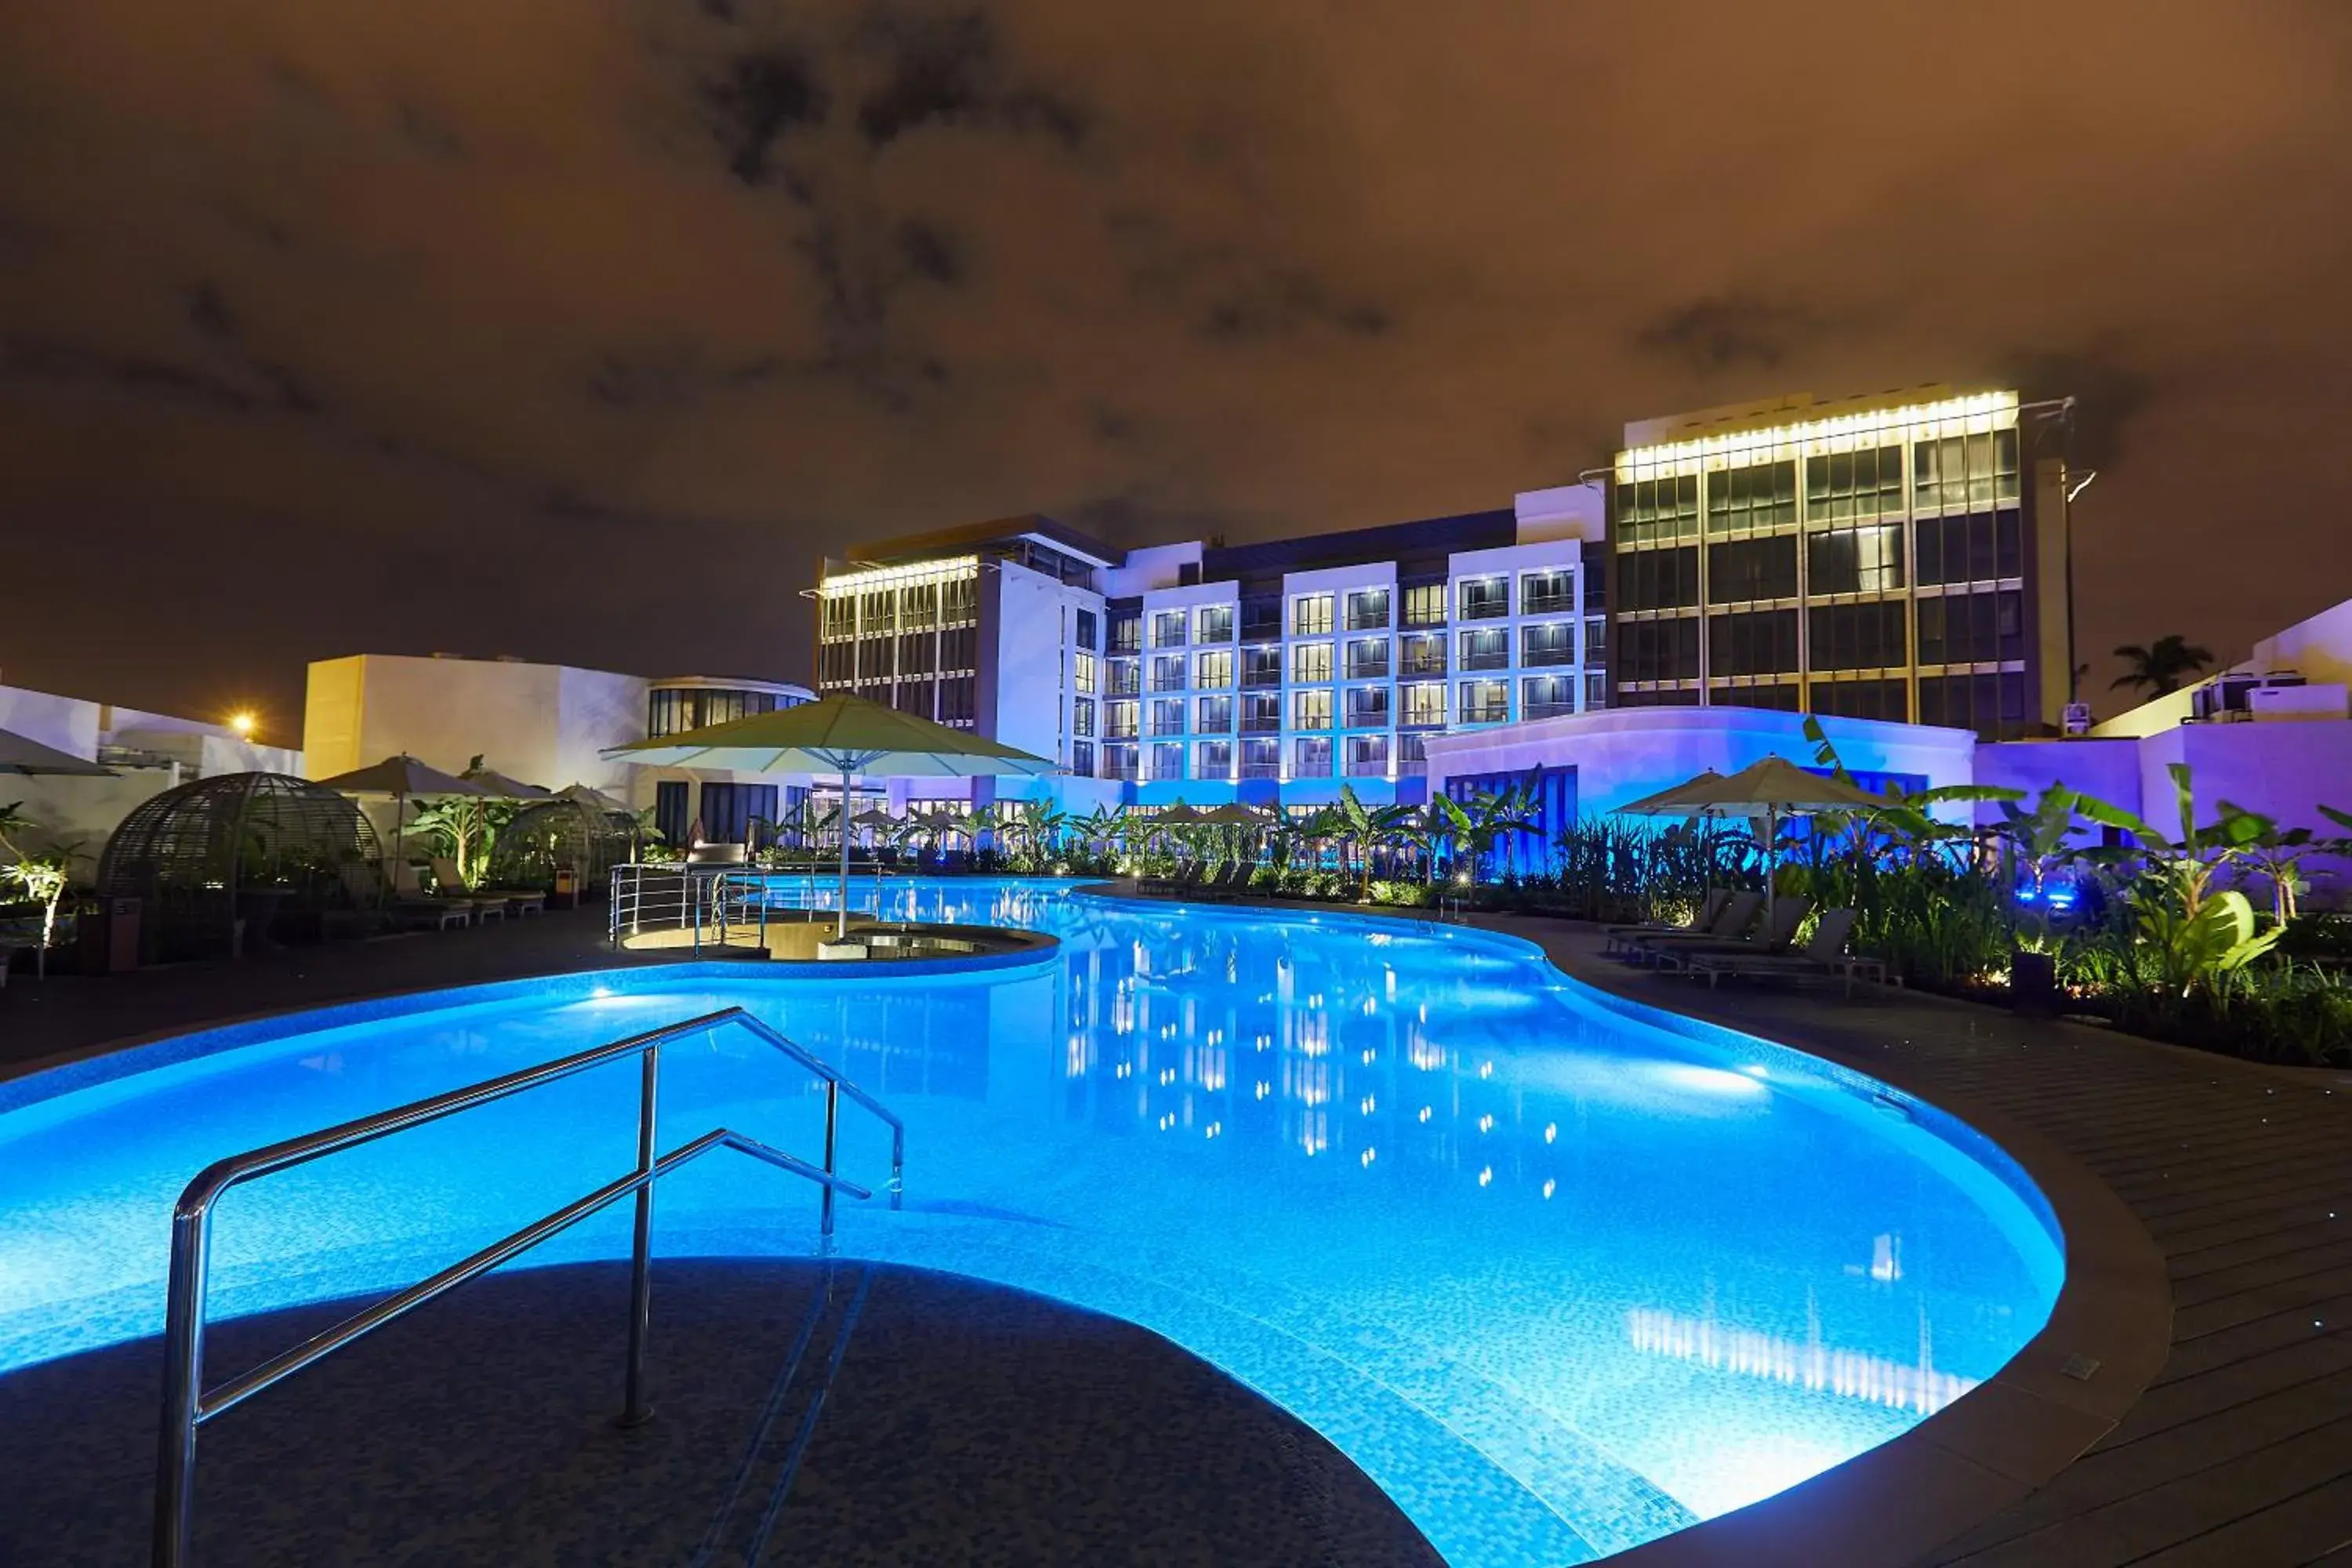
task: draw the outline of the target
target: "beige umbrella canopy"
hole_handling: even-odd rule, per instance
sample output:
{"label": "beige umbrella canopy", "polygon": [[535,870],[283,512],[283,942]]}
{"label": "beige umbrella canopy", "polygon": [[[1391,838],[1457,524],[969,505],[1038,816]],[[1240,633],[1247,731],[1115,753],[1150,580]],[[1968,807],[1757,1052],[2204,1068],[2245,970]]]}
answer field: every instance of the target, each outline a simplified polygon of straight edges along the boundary
{"label": "beige umbrella canopy", "polygon": [[1223,804],[1199,815],[1198,820],[1202,825],[1254,826],[1262,827],[1268,826],[1271,820],[1266,814],[1239,804]]}
{"label": "beige umbrella canopy", "polygon": [[1150,820],[1155,826],[1190,826],[1206,821],[1207,815],[1180,800],[1173,805],[1156,814]]}
{"label": "beige umbrella canopy", "polygon": [[[610,750],[605,756],[659,766],[706,767],[756,773],[831,773],[841,778],[845,809],[853,777],[924,777],[1040,776],[1059,771],[1058,763],[964,731],[960,731],[854,696],[834,695],[818,700]],[[842,833],[839,935],[845,935],[850,835]]]}
{"label": "beige umbrella canopy", "polygon": [[461,776],[477,786],[473,792],[496,799],[522,800],[551,798],[551,793],[545,788],[513,779],[484,765],[478,755]]}
{"label": "beige umbrella canopy", "polygon": [[1772,904],[1778,824],[1781,817],[1808,816],[1822,812],[1879,809],[1889,804],[1885,798],[1869,794],[1844,778],[1811,773],[1775,754],[1727,776],[1710,769],[1681,784],[1615,809],[1618,813],[1668,816],[1764,818],[1763,846],[1768,864],[1767,910]]}
{"label": "beige umbrella canopy", "polygon": [[388,795],[394,803],[394,845],[389,870],[379,881],[379,905],[383,901],[385,887],[401,874],[406,802],[419,795],[478,796],[490,793],[469,776],[450,775],[403,752],[365,767],[316,782],[323,787],[347,794]]}

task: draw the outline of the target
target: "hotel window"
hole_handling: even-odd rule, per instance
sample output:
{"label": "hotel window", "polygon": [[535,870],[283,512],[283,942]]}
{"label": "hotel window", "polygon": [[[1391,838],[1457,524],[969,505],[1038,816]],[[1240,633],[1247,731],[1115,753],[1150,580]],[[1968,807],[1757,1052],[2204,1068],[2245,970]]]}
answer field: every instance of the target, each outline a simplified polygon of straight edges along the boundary
{"label": "hotel window", "polygon": [[1306,738],[1302,737],[1294,742],[1292,776],[1297,777],[1329,777],[1332,771],[1331,742],[1327,737]]}
{"label": "hotel window", "polygon": [[1229,605],[1202,605],[1194,612],[1195,641],[1206,644],[1231,642],[1234,633],[1234,607]]}
{"label": "hotel window", "polygon": [[1169,743],[1155,743],[1150,749],[1150,778],[1154,780],[1182,780],[1185,776],[1185,746],[1181,742]]}
{"label": "hotel window", "polygon": [[1276,692],[1244,696],[1241,714],[1241,728],[1244,733],[1276,732],[1281,729],[1281,698]]}
{"label": "hotel window", "polygon": [[1526,615],[1547,614],[1571,611],[1576,608],[1574,573],[1567,568],[1524,574],[1521,579],[1521,614]]}
{"label": "hotel window", "polygon": [[974,571],[968,574],[948,579],[941,584],[940,618],[942,626],[953,626],[976,621],[978,616],[978,574]]}
{"label": "hotel window", "polygon": [[1233,655],[1229,648],[1201,652],[1195,656],[1195,687],[1202,689],[1213,689],[1230,687],[1233,683]]}
{"label": "hotel window", "polygon": [[1383,587],[1349,593],[1347,599],[1347,626],[1349,630],[1386,629],[1390,624],[1390,591]]}
{"label": "hotel window", "polygon": [[1345,752],[1348,775],[1353,777],[1384,777],[1388,774],[1390,748],[1388,736],[1383,735],[1349,736],[1346,742]]}
{"label": "hotel window", "polygon": [[1400,776],[1419,776],[1426,773],[1425,740],[1422,734],[1398,734],[1393,749],[1397,763],[1396,771]]}
{"label": "hotel window", "polygon": [[1584,621],[1584,662],[1591,668],[1605,665],[1607,644],[1607,619],[1603,616],[1591,616]]}
{"label": "hotel window", "polygon": [[926,628],[935,626],[938,620],[939,592],[937,584],[910,585],[901,590],[899,599],[901,627]]}
{"label": "hotel window", "polygon": [[1399,674],[1407,676],[1446,674],[1445,637],[1441,633],[1407,636],[1401,639],[1399,649]]}
{"label": "hotel window", "polygon": [[1759,531],[1796,524],[1795,464],[1792,459],[1715,471],[1707,477],[1707,533],[1712,536]]}
{"label": "hotel window", "polygon": [[2025,676],[2021,672],[2008,672],[1923,677],[1918,683],[1918,723],[1974,730],[1993,734],[2021,732],[2027,722]]}
{"label": "hotel window", "polygon": [[1699,532],[1698,476],[1694,475],[1618,483],[1613,490],[1615,520],[1612,534],[1624,545],[1642,545],[1679,539],[1696,539]]}
{"label": "hotel window", "polygon": [[1197,700],[1195,733],[1230,733],[1234,726],[1234,711],[1233,700],[1230,696],[1202,697]]}
{"label": "hotel window", "polygon": [[1814,523],[1872,520],[1883,515],[1899,516],[1903,511],[1900,446],[1887,446],[1873,449],[1811,457],[1807,459],[1806,508],[1808,521]]}
{"label": "hotel window", "polygon": [[856,636],[856,597],[850,594],[835,593],[823,599],[823,636],[827,638],[847,639]]}
{"label": "hotel window", "polygon": [[1855,604],[1811,606],[1808,612],[1808,661],[1811,669],[1820,670],[1906,667],[1909,663],[1905,602],[1896,600]]}
{"label": "hotel window", "polygon": [[1277,778],[1280,774],[1280,743],[1278,740],[1246,740],[1243,742],[1238,777],[1244,779]]}
{"label": "hotel window", "polygon": [[1384,678],[1389,672],[1389,643],[1385,637],[1353,639],[1347,644],[1347,674],[1351,679]]}
{"label": "hotel window", "polygon": [[1072,742],[1071,752],[1071,764],[1073,773],[1078,776],[1093,776],[1096,769],[1096,746],[1091,741],[1079,740]]}
{"label": "hotel window", "polygon": [[1460,647],[1457,668],[1466,671],[1508,668],[1509,662],[1508,632],[1504,627],[1459,633]]}
{"label": "hotel window", "polygon": [[1105,705],[1105,737],[1111,740],[1134,739],[1139,731],[1139,705],[1132,700],[1111,700]]}
{"label": "hotel window", "polygon": [[1585,702],[1588,710],[1598,710],[1607,707],[1607,694],[1608,678],[1605,672],[1589,672],[1585,677]]}
{"label": "hotel window", "polygon": [[1074,735],[1091,738],[1095,733],[1097,704],[1091,700],[1081,699],[1074,701],[1072,711],[1072,729]]}
{"label": "hotel window", "polygon": [[1895,591],[1905,587],[1904,528],[1899,522],[1811,532],[1807,540],[1809,584],[1811,595]]}
{"label": "hotel window", "polygon": [[1194,777],[1204,780],[1226,780],[1233,775],[1233,744],[1229,740],[1199,742],[1195,747]]}
{"label": "hotel window", "polygon": [[1460,618],[1466,620],[1496,618],[1508,615],[1508,578],[1499,575],[1464,579],[1457,586]]}
{"label": "hotel window", "polygon": [[2014,589],[1920,598],[1917,605],[1918,660],[1921,665],[1998,662],[2022,659],[2025,654],[2021,594]]}
{"label": "hotel window", "polygon": [[1921,509],[1989,507],[1999,501],[2015,505],[2020,498],[2019,449],[2015,428],[1916,443],[1914,448],[1914,486],[1916,504]]}
{"label": "hotel window", "polygon": [[1753,676],[1798,673],[1800,669],[1798,645],[1799,622],[1797,610],[1788,609],[1714,615],[1707,621],[1708,667],[1710,676]]}
{"label": "hotel window", "polygon": [[1088,609],[1079,609],[1075,612],[1075,642],[1079,647],[1089,650],[1097,649],[1098,617],[1095,611]]}
{"label": "hotel window", "polygon": [[913,681],[902,677],[891,700],[891,705],[898,710],[928,718],[931,717],[935,704],[936,685],[932,680]]}
{"label": "hotel window", "polygon": [[1112,659],[1108,662],[1107,693],[1113,696],[1136,695],[1140,689],[1140,674],[1139,662],[1133,659]]}
{"label": "hotel window", "polygon": [[1296,691],[1292,695],[1291,727],[1296,730],[1327,730],[1330,728],[1332,716],[1331,693],[1327,689]]}
{"label": "hotel window", "polygon": [[1507,689],[1505,682],[1498,680],[1476,680],[1459,683],[1457,718],[1464,723],[1491,723],[1507,721]]}
{"label": "hotel window", "polygon": [[1715,605],[1797,597],[1797,539],[1792,535],[1769,535],[1710,544],[1707,549],[1707,602]]}
{"label": "hotel window", "polygon": [[1282,682],[1282,660],[1280,646],[1248,647],[1243,649],[1242,683],[1244,687],[1279,686]]}
{"label": "hotel window", "polygon": [[936,673],[937,636],[930,631],[902,635],[898,640],[897,668],[901,679]]}
{"label": "hotel window", "polygon": [[968,675],[941,680],[938,684],[938,721],[954,727],[968,727],[976,721],[976,679]]}
{"label": "hotel window", "polygon": [[1136,655],[1140,648],[1141,619],[1139,611],[1113,611],[1108,614],[1109,653]]}
{"label": "hotel window", "polygon": [[973,671],[976,668],[977,628],[970,626],[944,629],[940,637],[940,665],[942,672]]}
{"label": "hotel window", "polygon": [[1293,645],[1291,679],[1297,683],[1327,682],[1332,679],[1332,644],[1326,642]]}
{"label": "hotel window", "polygon": [[1698,549],[1695,546],[1625,552],[1619,557],[1619,611],[1627,612],[1689,607],[1698,605]]}
{"label": "hotel window", "polygon": [[1446,722],[1445,703],[1445,687],[1440,682],[1401,686],[1402,724],[1413,727],[1441,727]]}
{"label": "hotel window", "polygon": [[1326,593],[1300,596],[1294,601],[1292,608],[1291,636],[1327,636],[1333,630],[1333,595]]}
{"label": "hotel window", "polygon": [[1073,658],[1073,685],[1077,692],[1090,694],[1097,690],[1097,656],[1082,648],[1075,652]]}
{"label": "hotel window", "polygon": [[1156,737],[1180,735],[1186,732],[1186,703],[1181,698],[1171,699],[1155,699],[1150,705],[1150,733]]}
{"label": "hotel window", "polygon": [[1132,780],[1137,777],[1138,769],[1136,748],[1132,746],[1113,745],[1106,744],[1102,750],[1102,776],[1108,779]]}
{"label": "hotel window", "polygon": [[1571,665],[1576,662],[1576,623],[1570,619],[1554,622],[1526,626],[1521,628],[1521,664],[1524,668]]}
{"label": "hotel window", "polygon": [[2016,580],[2022,576],[2021,521],[2018,510],[2008,510],[1924,519],[1916,521],[1917,578],[1922,585]]}
{"label": "hotel window", "polygon": [[1281,601],[1278,596],[1244,598],[1240,605],[1241,637],[1244,640],[1277,639],[1282,636]]}
{"label": "hotel window", "polygon": [[1183,654],[1154,655],[1152,661],[1151,688],[1152,691],[1169,691],[1184,689],[1187,684],[1187,659]]}
{"label": "hotel window", "polygon": [[1187,640],[1188,613],[1182,609],[1156,612],[1152,616],[1152,646],[1156,647],[1183,647]]}
{"label": "hotel window", "polygon": [[1408,627],[1444,626],[1447,621],[1447,586],[1442,583],[1409,585],[1402,590],[1402,624]]}
{"label": "hotel window", "polygon": [[674,848],[687,848],[686,839],[690,828],[689,783],[686,781],[658,781],[656,784],[656,798],[655,809],[656,832],[662,840]]}
{"label": "hotel window", "polygon": [[1815,714],[1902,722],[1908,721],[1907,681],[1900,679],[1832,681],[1814,679],[1809,686],[1811,710]]}
{"label": "hotel window", "polygon": [[1694,616],[1664,620],[1621,622],[1616,628],[1617,646],[1612,655],[1612,665],[1620,683],[1696,679],[1699,673],[1699,621]]}
{"label": "hotel window", "polygon": [[1576,710],[1574,677],[1530,677],[1523,679],[1521,715],[1524,720],[1535,720],[1572,713]]}
{"label": "hotel window", "polygon": [[1386,685],[1347,688],[1345,711],[1347,728],[1386,728],[1390,721],[1390,693]]}

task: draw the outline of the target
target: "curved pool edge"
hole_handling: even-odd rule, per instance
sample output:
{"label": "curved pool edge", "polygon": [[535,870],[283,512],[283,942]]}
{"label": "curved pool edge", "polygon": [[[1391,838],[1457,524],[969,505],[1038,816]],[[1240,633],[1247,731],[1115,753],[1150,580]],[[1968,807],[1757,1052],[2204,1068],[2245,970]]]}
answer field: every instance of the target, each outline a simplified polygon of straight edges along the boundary
{"label": "curved pool edge", "polygon": [[[1577,930],[1562,922],[1479,918],[1465,926],[1432,921],[1424,912],[1255,901],[1182,905],[1188,914],[1302,918],[1318,924],[1409,925],[1537,953],[1572,987],[1769,1043],[1883,1084],[1980,1135],[2024,1173],[2063,1229],[2067,1267],[2044,1327],[1979,1389],[1895,1437],[1775,1496],[1606,1559],[1641,1568],[1681,1568],[1699,1563],[1849,1563],[1866,1568],[1906,1563],[1963,1533],[2050,1479],[2115,1424],[2160,1367],[2169,1343],[2169,1284],[2153,1242],[2118,1197],[2072,1154],[1984,1102],[1924,1085],[1895,1057],[1860,1056],[1744,1016],[1709,1016],[1703,993],[1669,996],[1618,990],[1567,961],[1555,937]],[[560,969],[453,987],[421,986],[184,1026],[168,1032],[101,1043],[64,1058],[28,1064],[0,1081],[0,1113],[114,1080],[321,1026],[502,999],[523,992],[592,994],[600,984],[635,985],[703,975],[744,978],[741,961],[709,960],[634,966]],[[1073,893],[1151,905],[1116,885],[1061,883]],[[2059,1369],[2076,1354],[2103,1363],[2095,1379],[2077,1383]],[[934,977],[948,973],[939,961],[887,966]],[[885,979],[880,963],[858,971]]]}
{"label": "curved pool edge", "polygon": [[1599,928],[1510,917],[1474,917],[1473,928],[1531,943],[1570,984],[1608,1001],[1666,1012],[1708,1028],[1748,1036],[1881,1082],[1979,1135],[2024,1172],[2064,1234],[2065,1270],[2043,1328],[1981,1385],[1895,1436],[1778,1494],[1604,1559],[1611,1568],[1899,1568],[1964,1535],[2052,1480],[2118,1423],[2169,1357],[2173,1307],[2169,1278],[2158,1245],[2119,1195],[2074,1154],[1985,1100],[1933,1086],[1895,1054],[1864,1057],[1724,1006],[1727,994],[1692,988],[1687,997],[1611,984],[1614,966],[1597,968],[1565,938]]}

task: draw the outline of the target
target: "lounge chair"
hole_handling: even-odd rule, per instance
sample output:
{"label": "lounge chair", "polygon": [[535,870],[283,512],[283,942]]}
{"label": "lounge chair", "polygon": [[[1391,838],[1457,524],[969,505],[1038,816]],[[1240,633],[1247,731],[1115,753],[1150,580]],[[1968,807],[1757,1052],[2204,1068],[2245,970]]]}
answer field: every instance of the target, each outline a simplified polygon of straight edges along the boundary
{"label": "lounge chair", "polygon": [[472,908],[476,923],[493,919],[503,921],[509,911],[505,894],[467,889],[453,862],[447,858],[436,858],[430,862],[441,897],[447,900],[469,903]]}
{"label": "lounge chair", "polygon": [[1686,941],[1723,942],[1737,939],[1755,920],[1766,901],[1760,892],[1741,889],[1726,900],[1711,922],[1703,929],[1688,931],[1657,931],[1630,935],[1615,942],[1611,950],[1613,955],[1637,963],[1654,961],[1656,947]]}
{"label": "lounge chair", "polygon": [[394,867],[393,897],[384,912],[401,929],[429,927],[444,931],[453,926],[466,927],[475,923],[476,905],[471,898],[444,898],[425,892],[413,864],[403,861]]}
{"label": "lounge chair", "polygon": [[1733,889],[1709,888],[1699,909],[1688,921],[1678,924],[1654,921],[1604,926],[1604,956],[1617,956],[1634,938],[1670,934],[1706,934],[1733,896]]}
{"label": "lounge chair", "polygon": [[1223,901],[1240,897],[1246,889],[1252,868],[1245,862],[1233,861],[1220,864],[1196,890],[1199,895],[1213,901]]}
{"label": "lounge chair", "polygon": [[1851,909],[1834,909],[1823,913],[1811,936],[1801,951],[1778,954],[1754,953],[1713,953],[1694,955],[1688,966],[1693,973],[1706,973],[1711,987],[1725,975],[1797,980],[1843,978],[1845,994],[1850,996],[1858,973],[1884,984],[1885,973],[1883,961],[1873,957],[1851,955],[1845,952],[1857,914]]}
{"label": "lounge chair", "polygon": [[[465,890],[461,896],[475,902],[478,907],[493,903],[499,907],[490,918],[503,918],[509,914],[520,917],[544,914],[546,894],[542,890],[528,889],[477,888]],[[436,879],[446,888],[462,888],[455,865],[445,858],[435,858],[432,863]]]}
{"label": "lounge chair", "polygon": [[1707,940],[1679,942],[1660,939],[1654,952],[1659,967],[1685,969],[1698,957],[1712,954],[1779,954],[1787,952],[1811,909],[1811,900],[1801,897],[1782,897],[1770,907],[1765,924],[1754,937],[1747,940],[1725,942]]}

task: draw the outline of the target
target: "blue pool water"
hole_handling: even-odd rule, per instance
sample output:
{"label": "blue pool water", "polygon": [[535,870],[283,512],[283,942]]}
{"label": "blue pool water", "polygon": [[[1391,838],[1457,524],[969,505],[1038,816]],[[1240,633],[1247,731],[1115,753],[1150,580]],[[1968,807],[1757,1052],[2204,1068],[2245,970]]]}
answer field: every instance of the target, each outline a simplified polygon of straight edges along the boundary
{"label": "blue pool water", "polygon": [[[6,1086],[0,1121],[0,1368],[159,1331],[169,1203],[194,1171],[223,1155],[724,1005],[740,1004],[838,1064],[908,1121],[908,1207],[846,1206],[843,1251],[964,1272],[1067,1299],[1152,1327],[1251,1384],[1324,1433],[1381,1485],[1458,1568],[1585,1562],[1777,1491],[1900,1432],[1993,1373],[2044,1322],[2063,1268],[2048,1207],[2005,1156],[1961,1125],[1812,1058],[1601,999],[1511,938],[1402,922],[1122,904],[1043,882],[964,880],[861,889],[897,914],[1036,927],[1063,942],[1045,964],[969,975],[807,976],[719,963],[638,969],[371,1005],[166,1043],[145,1071],[93,1082],[120,1063]],[[408,1281],[625,1169],[633,1157],[635,1072],[623,1065],[237,1190],[219,1209],[213,1311],[225,1315]],[[663,1145],[722,1124],[814,1155],[821,1105],[810,1084],[743,1030],[686,1038],[664,1052]],[[806,1252],[815,1244],[811,1188],[723,1152],[663,1184],[657,1245],[670,1254]],[[626,1253],[625,1205],[533,1255],[541,1263]],[[845,1173],[882,1181],[887,1138],[852,1111],[845,1120]]]}

